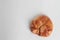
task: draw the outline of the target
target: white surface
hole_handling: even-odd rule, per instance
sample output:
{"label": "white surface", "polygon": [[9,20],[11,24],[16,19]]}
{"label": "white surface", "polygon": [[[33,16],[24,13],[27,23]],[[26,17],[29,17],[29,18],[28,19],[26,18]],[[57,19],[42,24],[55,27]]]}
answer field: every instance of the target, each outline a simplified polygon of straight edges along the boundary
{"label": "white surface", "polygon": [[[0,0],[0,40],[60,40],[60,0]],[[45,14],[50,17],[53,22],[54,26],[54,30],[51,36],[47,38],[42,38],[38,36],[31,33],[29,29],[29,21],[35,16],[39,14],[41,14],[39,13],[43,11],[44,13]]]}

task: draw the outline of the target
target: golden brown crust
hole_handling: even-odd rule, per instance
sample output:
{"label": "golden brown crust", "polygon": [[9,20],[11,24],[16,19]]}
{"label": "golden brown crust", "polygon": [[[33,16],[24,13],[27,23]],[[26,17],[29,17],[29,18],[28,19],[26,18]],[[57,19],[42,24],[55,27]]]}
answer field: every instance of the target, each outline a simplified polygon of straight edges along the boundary
{"label": "golden brown crust", "polygon": [[46,37],[50,35],[53,29],[53,26],[51,21],[47,16],[43,15],[41,16],[40,16],[34,19],[31,24],[30,28],[32,32],[40,36],[42,36]]}

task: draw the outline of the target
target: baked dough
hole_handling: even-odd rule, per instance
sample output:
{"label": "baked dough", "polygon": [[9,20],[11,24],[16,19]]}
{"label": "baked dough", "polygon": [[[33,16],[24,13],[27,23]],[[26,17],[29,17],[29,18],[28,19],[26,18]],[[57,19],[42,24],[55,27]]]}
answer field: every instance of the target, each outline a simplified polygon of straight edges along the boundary
{"label": "baked dough", "polygon": [[42,15],[40,16],[39,16],[33,19],[30,26],[31,32],[40,36],[48,37],[51,33],[53,29],[53,25],[52,22],[48,16]]}

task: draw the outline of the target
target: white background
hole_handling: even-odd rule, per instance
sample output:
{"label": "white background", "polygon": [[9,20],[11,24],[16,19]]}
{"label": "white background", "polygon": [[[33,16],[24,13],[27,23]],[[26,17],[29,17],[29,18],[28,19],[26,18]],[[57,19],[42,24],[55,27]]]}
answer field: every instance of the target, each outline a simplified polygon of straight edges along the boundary
{"label": "white background", "polygon": [[[60,0],[0,0],[0,40],[60,40]],[[51,35],[52,36],[50,36],[47,38],[43,38],[33,34],[33,33],[30,32],[29,27],[29,23],[32,18],[37,15],[41,13],[42,12],[51,18],[52,21],[54,25],[54,29]]]}

